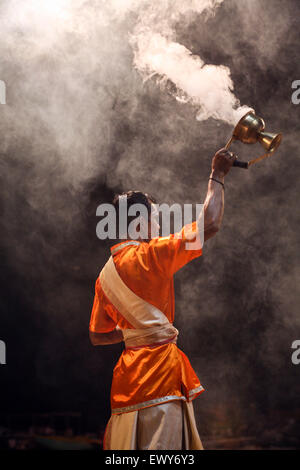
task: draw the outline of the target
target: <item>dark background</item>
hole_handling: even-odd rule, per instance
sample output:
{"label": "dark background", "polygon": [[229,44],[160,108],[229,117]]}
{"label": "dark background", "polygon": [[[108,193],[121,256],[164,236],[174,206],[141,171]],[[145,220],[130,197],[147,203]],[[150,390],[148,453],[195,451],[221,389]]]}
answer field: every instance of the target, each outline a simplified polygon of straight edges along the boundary
{"label": "dark background", "polygon": [[[108,256],[108,244],[96,238],[96,208],[101,203],[110,201],[115,192],[136,188],[153,194],[160,203],[202,203],[205,198],[212,154],[225,144],[233,126],[213,119],[198,123],[194,105],[180,103],[165,89],[151,79],[144,83],[132,65],[133,53],[127,38],[138,18],[135,10],[101,24],[98,14],[101,8],[91,1],[73,13],[77,19],[75,30],[65,29],[37,14],[24,14],[22,27],[15,25],[7,0],[0,6],[0,77],[7,85],[7,105],[0,105],[1,271],[0,339],[7,345],[7,365],[0,365],[0,424],[7,427],[9,415],[74,411],[81,413],[82,432],[101,434],[110,415],[109,399],[112,370],[122,349],[119,345],[93,349],[88,340],[88,327],[96,277]],[[285,140],[275,156],[246,171],[233,169],[226,179],[226,204],[223,226],[218,235],[205,246],[203,255],[176,275],[176,325],[180,332],[179,346],[188,356],[206,390],[194,403],[199,430],[205,444],[220,439],[254,436],[255,447],[300,447],[300,367],[291,364],[292,342],[300,338],[298,233],[299,229],[299,149],[300,107],[291,104],[292,82],[300,78],[299,42],[300,4],[298,0],[224,0],[215,14],[205,20],[197,14],[176,23],[176,39],[209,64],[224,65],[230,68],[236,96],[263,116],[269,130],[283,132]],[[261,153],[259,146],[249,148],[235,143],[235,149],[243,160]],[[102,8],[109,18],[109,8]],[[15,4],[22,10],[22,1]]]}

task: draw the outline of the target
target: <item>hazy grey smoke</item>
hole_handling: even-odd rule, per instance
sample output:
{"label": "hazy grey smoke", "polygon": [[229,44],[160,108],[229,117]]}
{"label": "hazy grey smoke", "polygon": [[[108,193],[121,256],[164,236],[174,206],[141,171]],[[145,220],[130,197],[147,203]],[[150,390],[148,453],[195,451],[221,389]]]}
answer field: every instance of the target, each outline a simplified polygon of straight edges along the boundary
{"label": "hazy grey smoke", "polygon": [[[109,136],[108,121],[107,117],[113,98],[106,90],[107,79],[103,61],[108,61],[107,53],[112,56],[113,50],[108,51],[107,42],[109,35],[108,24],[103,11],[92,2],[86,8],[84,0],[58,0],[45,2],[12,0],[2,2],[0,9],[1,32],[1,56],[4,63],[2,70],[13,61],[18,72],[13,74],[6,73],[7,101],[0,124],[2,136],[1,150],[6,151],[15,141],[15,137],[29,139],[32,147],[31,155],[27,155],[23,158],[34,160],[34,164],[42,171],[48,171],[49,167],[60,166],[61,172],[70,184],[77,184],[91,175],[96,165],[96,158],[101,154],[102,169],[108,156],[105,151]],[[114,85],[115,77],[111,83],[111,91]]]}
{"label": "hazy grey smoke", "polygon": [[[33,161],[40,174],[47,174],[53,167],[59,168],[63,177],[70,185],[77,187],[96,172],[105,175],[110,167],[110,146],[114,127],[123,115],[129,118],[134,109],[118,109],[119,103],[127,103],[142,90],[142,83],[138,83],[130,67],[136,66],[147,77],[154,73],[173,82],[177,88],[176,97],[198,106],[197,118],[201,120],[211,117],[222,119],[234,124],[246,109],[235,110],[239,103],[232,92],[233,85],[229,68],[224,66],[206,65],[200,57],[191,54],[185,46],[176,42],[174,31],[175,24],[180,20],[188,27],[189,22],[196,14],[201,19],[205,12],[213,12],[223,0],[183,1],[162,1],[154,4],[148,1],[120,1],[102,2],[78,0],[59,0],[40,2],[33,0],[8,0],[1,3],[0,10],[1,29],[0,34],[0,52],[4,62],[3,69],[7,66],[6,79],[8,104],[3,111],[0,127],[2,135],[1,147],[2,153],[14,146],[16,136],[30,142],[31,154],[22,157]],[[9,68],[13,60],[18,70],[10,73]],[[136,54],[132,60],[129,39]],[[127,175],[126,170],[120,180],[125,181]]]}
{"label": "hazy grey smoke", "polygon": [[169,80],[176,86],[174,93],[177,99],[183,102],[190,102],[198,107],[197,120],[202,121],[211,117],[223,120],[234,126],[244,114],[251,109],[247,106],[240,106],[240,102],[233,93],[234,86],[230,74],[230,69],[222,65],[218,66],[205,64],[201,57],[193,55],[191,51],[176,41],[175,26],[177,22],[183,21],[187,23],[195,14],[200,15],[204,13],[212,15],[223,0],[203,0],[199,1],[181,0],[164,0],[157,3],[147,2],[145,8],[140,12],[138,21],[131,38],[135,53],[135,64],[146,79],[158,74],[162,82]]}

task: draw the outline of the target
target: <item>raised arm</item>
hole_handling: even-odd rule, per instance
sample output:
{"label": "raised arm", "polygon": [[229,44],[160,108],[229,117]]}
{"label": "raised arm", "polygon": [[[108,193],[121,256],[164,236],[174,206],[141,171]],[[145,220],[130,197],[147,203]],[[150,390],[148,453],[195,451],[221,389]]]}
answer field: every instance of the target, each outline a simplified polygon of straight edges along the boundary
{"label": "raised arm", "polygon": [[217,152],[212,161],[212,169],[208,186],[208,190],[204,205],[204,241],[206,241],[217,233],[221,225],[224,211],[224,182],[226,174],[228,173],[236,158],[234,154],[224,149]]}

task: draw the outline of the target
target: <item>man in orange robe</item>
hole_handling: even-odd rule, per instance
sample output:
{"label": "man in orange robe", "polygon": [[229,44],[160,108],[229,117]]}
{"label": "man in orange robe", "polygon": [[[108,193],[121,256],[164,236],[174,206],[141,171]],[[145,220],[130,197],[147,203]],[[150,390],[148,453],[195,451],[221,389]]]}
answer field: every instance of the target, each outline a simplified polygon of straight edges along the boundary
{"label": "man in orange robe", "polygon": [[[198,229],[197,221],[182,230],[180,234],[151,238],[151,223],[149,219],[149,238],[137,240],[128,239],[111,247],[111,258],[100,274],[96,282],[94,302],[90,322],[90,338],[93,345],[111,344],[125,341],[125,348],[114,369],[111,393],[111,417],[106,430],[104,448],[118,450],[142,449],[161,450],[203,449],[197,430],[194,417],[192,402],[204,390],[187,357],[176,347],[177,330],[173,327],[175,309],[173,277],[176,272],[189,262],[202,255],[202,247],[198,244],[197,249],[187,249],[186,244],[194,240]],[[232,153],[222,149],[213,158],[207,196],[204,205],[204,242],[216,234],[221,224],[224,208],[224,179],[235,159]],[[128,207],[137,202],[145,205],[149,216],[154,203],[148,195],[132,191],[126,194]],[[118,210],[120,197],[115,202]]]}

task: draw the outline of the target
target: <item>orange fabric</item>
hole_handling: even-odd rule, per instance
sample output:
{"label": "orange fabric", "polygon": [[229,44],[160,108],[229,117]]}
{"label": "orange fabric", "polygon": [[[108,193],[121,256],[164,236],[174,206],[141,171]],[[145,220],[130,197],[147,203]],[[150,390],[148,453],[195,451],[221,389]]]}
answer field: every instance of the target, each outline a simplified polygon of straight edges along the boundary
{"label": "orange fabric", "polygon": [[[190,391],[201,385],[187,358],[174,343],[153,347],[147,347],[137,350],[125,349],[114,369],[111,393],[111,404],[112,410],[139,404],[155,399],[172,395],[180,397],[184,395],[188,400]],[[137,295],[163,312],[171,323],[173,323],[175,310],[173,276],[178,270],[194,258],[201,256],[202,249],[186,250],[186,242],[191,242],[191,231],[195,234],[196,222],[183,229],[179,237],[174,235],[152,239],[148,244],[144,242],[137,245],[128,245],[113,255],[115,265],[118,273],[125,284]],[[103,293],[100,282],[98,277],[95,288],[95,296],[90,323],[90,331],[98,333],[104,333],[112,331],[117,325],[122,329],[133,328],[128,322],[109,301]],[[117,244],[112,249],[122,244]]]}

